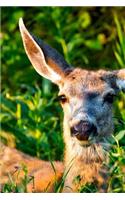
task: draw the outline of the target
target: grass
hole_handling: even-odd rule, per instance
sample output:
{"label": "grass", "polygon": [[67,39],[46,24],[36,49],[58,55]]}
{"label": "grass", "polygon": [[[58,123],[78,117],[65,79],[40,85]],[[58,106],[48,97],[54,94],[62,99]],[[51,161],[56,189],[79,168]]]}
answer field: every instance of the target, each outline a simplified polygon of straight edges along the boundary
{"label": "grass", "polygon": [[[51,161],[56,160],[62,160],[64,147],[62,132],[62,127],[63,115],[62,110],[59,104],[56,100],[57,92],[57,87],[53,85],[46,79],[42,79],[35,73],[26,57],[21,40],[18,27],[18,21],[19,17],[23,17],[28,27],[32,29],[34,33],[42,38],[62,53],[67,60],[77,66],[84,66],[88,69],[92,68],[99,69],[101,65],[110,70],[124,68],[125,64],[125,44],[124,9],[120,8],[111,8],[107,12],[107,8],[61,8],[63,9],[51,7],[45,9],[41,8],[18,8],[2,8],[2,24],[1,43],[3,47],[1,56],[3,65],[2,70],[2,78],[1,113],[0,117],[2,130],[0,134],[1,141],[7,145],[15,148],[32,156],[37,156],[38,158]],[[125,192],[125,95],[121,92],[114,105],[114,117],[115,129],[112,137],[111,144],[109,168],[110,178],[108,186],[108,192]],[[33,177],[29,177],[26,165],[21,167],[24,174],[20,186],[13,179],[13,175],[9,174],[9,182],[4,185],[2,192],[27,192],[27,184],[34,181]],[[68,172],[67,170],[59,183],[55,182],[55,192],[61,192]],[[96,192],[97,190],[92,183],[82,187],[79,192]],[[21,169],[16,169],[19,174]],[[33,12],[35,17],[33,20],[32,16]],[[52,164],[54,172],[56,173],[53,164]],[[46,193],[49,188],[46,188]]]}
{"label": "grass", "polygon": [[[4,193],[26,193],[27,191],[27,186],[31,181],[33,186],[32,189],[33,192],[34,190],[34,177],[32,176],[28,176],[28,172],[27,167],[26,165],[21,165],[23,166],[19,169],[20,168],[16,168],[14,173],[13,174],[9,174],[8,172],[8,176],[9,180],[7,183],[6,182],[2,188],[1,192]],[[18,183],[18,178],[21,172],[25,173],[24,174],[24,175],[21,179],[20,183]],[[17,172],[16,179],[15,181],[13,178],[14,174],[16,174]]]}

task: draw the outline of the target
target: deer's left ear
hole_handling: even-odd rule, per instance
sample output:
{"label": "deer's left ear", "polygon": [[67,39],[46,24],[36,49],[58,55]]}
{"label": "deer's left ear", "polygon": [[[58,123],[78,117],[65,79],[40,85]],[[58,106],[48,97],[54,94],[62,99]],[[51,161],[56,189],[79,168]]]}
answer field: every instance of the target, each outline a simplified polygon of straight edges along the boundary
{"label": "deer's left ear", "polygon": [[19,26],[23,42],[26,53],[33,66],[38,73],[42,76],[50,80],[58,85],[63,82],[64,78],[67,73],[67,72],[71,70],[70,65],[64,60],[63,56],[54,49],[47,44],[43,42],[44,41],[38,39],[29,32],[25,26],[22,19],[20,19],[19,22]]}
{"label": "deer's left ear", "polygon": [[113,72],[113,73],[115,77],[116,83],[117,88],[121,91],[125,92],[125,69],[120,69],[122,70],[117,70]]}

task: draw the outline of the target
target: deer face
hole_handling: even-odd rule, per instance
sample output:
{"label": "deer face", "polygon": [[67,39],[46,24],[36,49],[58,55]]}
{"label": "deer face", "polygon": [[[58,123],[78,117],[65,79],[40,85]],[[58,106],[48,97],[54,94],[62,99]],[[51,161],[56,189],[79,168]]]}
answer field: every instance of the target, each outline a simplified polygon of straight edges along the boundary
{"label": "deer face", "polygon": [[113,130],[112,109],[112,105],[114,98],[117,93],[117,85],[113,89],[111,81],[109,84],[105,77],[107,72],[97,71],[96,72],[84,70],[77,68],[64,78],[64,82],[60,88],[59,97],[61,103],[64,110],[64,114],[67,122],[69,124],[70,132],[71,137],[76,137],[80,144],[85,144],[89,142],[98,141],[104,137],[108,136]]}
{"label": "deer face", "polygon": [[111,134],[113,130],[112,109],[112,105],[115,95],[121,90],[125,90],[125,69],[113,71],[112,72],[101,70],[95,72],[93,71],[89,71],[77,68],[73,69],[63,58],[58,52],[43,42],[37,39],[29,33],[23,23],[21,18],[19,24],[25,50],[32,64],[38,73],[44,77],[50,80],[59,86],[59,99],[63,108],[64,112],[64,120],[66,121],[69,131],[69,136],[74,139],[78,141],[80,145],[89,144],[94,142],[98,142],[105,137]]}

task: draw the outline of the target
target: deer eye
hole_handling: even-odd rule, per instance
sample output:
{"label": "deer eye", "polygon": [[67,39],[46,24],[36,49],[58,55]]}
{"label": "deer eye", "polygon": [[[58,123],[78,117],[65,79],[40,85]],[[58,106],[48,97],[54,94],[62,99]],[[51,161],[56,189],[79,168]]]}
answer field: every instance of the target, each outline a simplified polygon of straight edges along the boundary
{"label": "deer eye", "polygon": [[67,97],[65,95],[61,95],[59,96],[58,97],[58,101],[62,102],[60,103],[65,103],[67,101]]}
{"label": "deer eye", "polygon": [[111,93],[109,93],[105,95],[104,98],[104,102],[113,103],[115,95],[116,94]]}

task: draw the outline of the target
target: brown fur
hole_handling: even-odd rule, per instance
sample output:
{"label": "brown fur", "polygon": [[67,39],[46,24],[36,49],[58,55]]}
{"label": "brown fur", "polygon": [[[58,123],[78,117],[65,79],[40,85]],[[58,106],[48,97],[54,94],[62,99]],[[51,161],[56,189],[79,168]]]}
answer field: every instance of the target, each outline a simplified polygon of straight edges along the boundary
{"label": "brown fur", "polygon": [[24,172],[22,168],[22,165],[26,165],[28,172],[28,177],[34,177],[34,185],[32,180],[31,182],[27,185],[27,192],[44,192],[47,188],[47,192],[51,192],[55,189],[54,188],[55,181],[59,181],[62,176],[63,172],[63,165],[62,163],[57,161],[53,162],[56,172],[56,175],[55,173],[50,162],[40,160],[34,157],[29,156],[15,149],[2,145],[1,144],[0,161],[0,185],[2,190],[2,186],[9,181],[8,173],[9,174],[10,174],[16,183],[19,184],[21,183],[22,178],[24,178]]}

